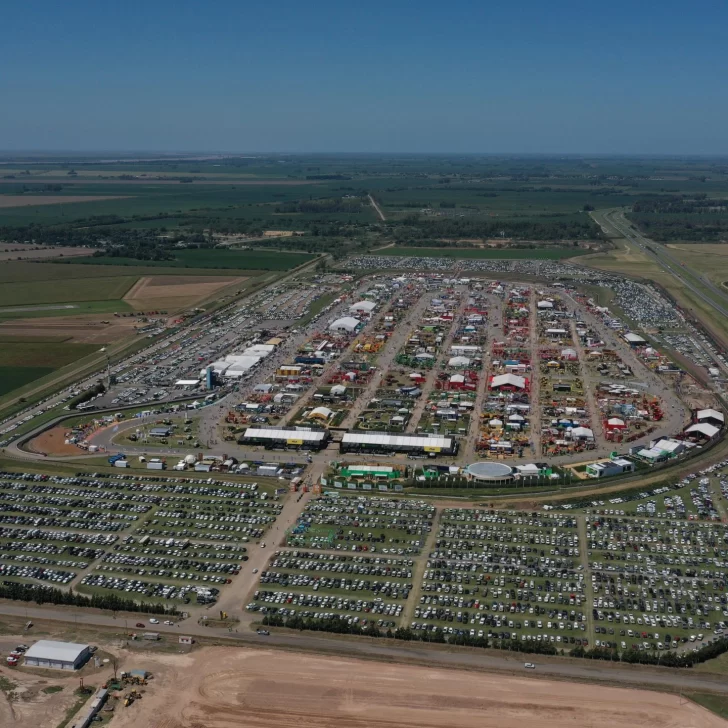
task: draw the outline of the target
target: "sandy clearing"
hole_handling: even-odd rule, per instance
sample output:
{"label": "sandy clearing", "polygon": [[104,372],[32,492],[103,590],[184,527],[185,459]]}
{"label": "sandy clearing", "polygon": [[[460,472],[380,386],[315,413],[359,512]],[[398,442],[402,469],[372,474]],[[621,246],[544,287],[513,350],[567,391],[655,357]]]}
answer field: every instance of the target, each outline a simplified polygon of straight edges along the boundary
{"label": "sandy clearing", "polygon": [[130,196],[88,195],[0,195],[0,208],[12,208],[70,203],[78,203],[105,200],[127,199]]}
{"label": "sandy clearing", "polygon": [[217,292],[227,287],[239,286],[248,279],[246,277],[204,276],[147,276],[140,278],[124,296],[124,300],[138,310],[147,310],[151,308],[178,309],[188,307],[211,297]]}
{"label": "sandy clearing", "polygon": [[130,728],[141,725],[157,728],[303,728],[362,728],[387,726],[391,728],[520,728],[531,725],[541,728],[596,727],[724,728],[725,722],[696,705],[669,694],[462,671],[425,668],[256,649],[207,648],[186,657],[145,654],[144,666],[156,675],[142,700],[115,716],[112,728]]}
{"label": "sandy clearing", "polygon": [[70,431],[68,426],[56,426],[40,434],[32,439],[27,445],[28,449],[34,452],[54,456],[77,456],[87,454],[75,444],[66,444],[65,439],[65,434]]}

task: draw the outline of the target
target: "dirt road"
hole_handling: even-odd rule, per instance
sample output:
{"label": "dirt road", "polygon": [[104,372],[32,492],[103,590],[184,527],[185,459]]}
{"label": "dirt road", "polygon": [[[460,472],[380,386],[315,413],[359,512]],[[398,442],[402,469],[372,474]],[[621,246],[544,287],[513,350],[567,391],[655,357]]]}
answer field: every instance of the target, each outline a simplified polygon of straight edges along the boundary
{"label": "dirt road", "polygon": [[374,199],[370,193],[368,199],[382,221],[385,222],[386,218],[381,209],[377,203]]}

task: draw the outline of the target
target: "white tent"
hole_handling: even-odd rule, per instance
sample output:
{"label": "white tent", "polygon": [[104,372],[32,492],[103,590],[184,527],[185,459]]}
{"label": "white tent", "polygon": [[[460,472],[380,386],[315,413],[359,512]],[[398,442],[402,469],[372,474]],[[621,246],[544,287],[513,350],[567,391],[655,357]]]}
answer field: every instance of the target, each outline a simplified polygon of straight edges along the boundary
{"label": "white tent", "polygon": [[699,433],[704,435],[709,438],[713,437],[720,432],[719,428],[706,422],[703,423],[693,424],[684,431],[687,433]]}
{"label": "white tent", "polygon": [[376,306],[376,303],[369,301],[360,301],[353,304],[349,307],[349,311],[353,313],[360,312],[367,313],[371,313]]}
{"label": "white tent", "polygon": [[589,428],[583,427],[577,427],[570,430],[571,436],[574,439],[594,440],[594,435],[593,431]]}
{"label": "white tent", "polygon": [[462,356],[455,356],[450,358],[448,362],[448,366],[453,367],[464,367],[469,365],[471,361],[470,358]]}
{"label": "white tent", "polygon": [[355,331],[360,324],[358,319],[351,317],[344,317],[334,321],[329,327],[329,330],[346,332],[350,333]]}
{"label": "white tent", "polygon": [[491,389],[498,388],[504,386],[513,386],[520,389],[525,388],[526,384],[525,378],[511,373],[494,376],[491,381]]}
{"label": "white tent", "polygon": [[313,409],[307,416],[309,418],[320,418],[328,420],[333,414],[332,410],[326,407],[321,406]]}

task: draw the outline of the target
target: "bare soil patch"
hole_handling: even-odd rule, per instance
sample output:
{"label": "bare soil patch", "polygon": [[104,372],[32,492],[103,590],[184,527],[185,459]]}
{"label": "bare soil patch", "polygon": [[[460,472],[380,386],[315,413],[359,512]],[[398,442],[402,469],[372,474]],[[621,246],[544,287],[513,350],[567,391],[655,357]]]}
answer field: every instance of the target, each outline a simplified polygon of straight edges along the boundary
{"label": "bare soil patch", "polygon": [[124,300],[138,310],[163,309],[179,309],[191,306],[207,299],[223,289],[240,285],[248,279],[244,277],[206,276],[148,276],[140,278],[125,295]]}
{"label": "bare soil patch", "polygon": [[59,425],[48,430],[33,438],[27,445],[28,449],[34,452],[52,456],[65,456],[82,455],[86,453],[76,445],[65,443],[65,436],[69,429],[68,427]]}
{"label": "bare soil patch", "polygon": [[[142,324],[139,320],[132,318],[119,318],[109,315],[75,316],[43,317],[12,320],[0,323],[0,335],[7,334],[16,337],[27,336],[33,339],[49,337],[58,337],[73,343],[97,343],[101,344],[114,342],[134,334],[134,327]],[[102,321],[109,321],[109,324],[103,324]]]}
{"label": "bare soil patch", "polygon": [[[126,199],[130,196],[90,195],[0,195],[0,208],[11,208],[71,203],[77,203],[104,200]],[[88,250],[84,252],[88,255]]]}
{"label": "bare soil patch", "polygon": [[682,700],[677,695],[516,677],[399,665],[253,649],[208,648],[186,656],[146,654],[143,663],[155,676],[143,699],[114,717],[113,728],[130,728],[143,725],[152,728],[287,728],[366,728],[378,726],[393,728],[520,728],[531,725],[541,728],[560,728],[564,726],[666,728],[679,727],[709,728],[726,726],[723,720],[694,704]]}

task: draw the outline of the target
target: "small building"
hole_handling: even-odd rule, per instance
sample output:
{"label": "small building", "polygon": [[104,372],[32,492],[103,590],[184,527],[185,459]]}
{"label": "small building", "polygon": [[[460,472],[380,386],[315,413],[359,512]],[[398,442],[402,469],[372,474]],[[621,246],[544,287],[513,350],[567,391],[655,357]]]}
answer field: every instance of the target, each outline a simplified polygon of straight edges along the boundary
{"label": "small building", "polygon": [[49,640],[38,640],[25,654],[24,665],[32,667],[37,667],[49,669],[76,670],[83,666],[91,654],[89,645]]}
{"label": "small building", "polygon": [[169,437],[172,433],[172,428],[164,426],[154,427],[150,430],[149,435],[153,437]]}
{"label": "small building", "polygon": [[353,304],[349,307],[349,311],[353,314],[357,313],[361,313],[370,314],[376,307],[376,303],[371,301],[360,301]]}
{"label": "small building", "polygon": [[635,471],[635,467],[634,463],[624,458],[613,458],[615,459],[592,463],[586,466],[586,474],[592,478],[599,478],[610,477]]}
{"label": "small building", "polygon": [[508,374],[497,375],[492,377],[490,383],[490,389],[502,389],[506,390],[525,389],[527,384],[526,378],[512,373],[506,373]]}
{"label": "small building", "polygon": [[629,332],[624,334],[624,339],[633,347],[643,346],[647,344],[647,342],[644,338],[639,335],[634,333]]}
{"label": "small building", "polygon": [[707,439],[711,439],[717,435],[721,429],[707,422],[700,422],[690,426],[685,430],[685,434],[697,436]]}
{"label": "small building", "polygon": [[714,409],[705,409],[697,411],[695,418],[697,422],[707,422],[722,428],[725,422],[725,417],[721,412]]}

